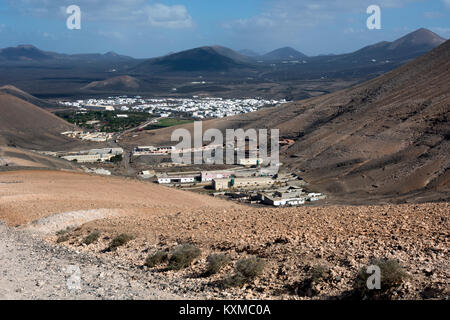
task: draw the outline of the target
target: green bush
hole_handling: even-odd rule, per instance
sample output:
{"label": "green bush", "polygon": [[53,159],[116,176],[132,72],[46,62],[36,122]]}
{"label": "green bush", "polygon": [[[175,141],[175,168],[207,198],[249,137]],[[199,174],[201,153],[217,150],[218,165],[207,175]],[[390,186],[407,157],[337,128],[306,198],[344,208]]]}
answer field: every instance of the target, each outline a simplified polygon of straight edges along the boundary
{"label": "green bush", "polygon": [[130,241],[134,239],[134,236],[127,234],[121,234],[112,239],[112,240],[109,245],[108,250],[109,251],[114,251],[119,247],[124,245]]}
{"label": "green bush", "polygon": [[210,276],[217,273],[231,261],[231,259],[227,256],[223,254],[214,254],[209,256],[208,255],[207,262],[208,264],[207,269],[204,274],[206,276]]}
{"label": "green bush", "polygon": [[241,286],[251,281],[257,277],[262,274],[265,266],[265,261],[257,257],[251,257],[249,258],[240,260],[236,263],[235,270],[235,274],[231,276],[224,279],[223,284],[224,287],[232,287]]}
{"label": "green bush", "polygon": [[70,239],[70,235],[67,233],[59,235],[56,241],[58,243],[62,243],[68,241]]}
{"label": "green bush", "polygon": [[96,230],[92,232],[83,239],[83,243],[87,245],[89,245],[95,242],[99,239],[100,235],[100,232]]}
{"label": "green bush", "polygon": [[167,262],[168,260],[168,253],[160,250],[153,254],[147,257],[144,265],[152,268],[156,266]]}
{"label": "green bush", "polygon": [[187,244],[177,247],[170,257],[169,261],[168,270],[178,270],[186,268],[190,266],[193,261],[201,255],[201,250],[190,244]]}
{"label": "green bush", "polygon": [[360,298],[379,299],[389,299],[394,291],[409,277],[398,262],[398,261],[390,259],[373,259],[369,265],[375,265],[379,267],[381,272],[381,289],[374,289],[370,290],[367,285],[367,280],[372,275],[367,273],[367,267],[360,269],[357,275],[353,285],[355,295]]}

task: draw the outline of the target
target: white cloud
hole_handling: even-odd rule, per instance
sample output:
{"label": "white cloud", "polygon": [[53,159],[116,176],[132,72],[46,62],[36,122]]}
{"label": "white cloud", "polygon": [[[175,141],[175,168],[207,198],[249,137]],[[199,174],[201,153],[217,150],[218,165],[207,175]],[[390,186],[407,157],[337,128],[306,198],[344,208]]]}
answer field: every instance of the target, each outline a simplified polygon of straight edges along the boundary
{"label": "white cloud", "polygon": [[442,0],[442,1],[447,8],[450,9],[450,0]]}
{"label": "white cloud", "polygon": [[431,30],[441,36],[448,39],[448,38],[450,35],[450,28],[436,27],[432,27]]}
{"label": "white cloud", "polygon": [[82,14],[82,19],[88,21],[102,21],[112,23],[125,23],[128,25],[149,25],[153,27],[164,28],[191,28],[194,24],[193,20],[185,6],[181,5],[166,5],[159,3],[148,5],[146,0],[45,0],[9,0],[11,7],[15,8],[26,14],[34,14],[32,15],[60,18],[67,18],[66,7],[70,5],[75,4],[81,8]]}
{"label": "white cloud", "polygon": [[440,12],[430,11],[431,12],[426,12],[424,13],[424,17],[428,19],[437,19],[441,18],[445,16],[444,13]]}
{"label": "white cloud", "polygon": [[[313,27],[322,24],[329,24],[345,15],[353,13],[361,13],[363,22],[365,18],[367,7],[375,2],[372,0],[348,0],[344,1],[326,0],[305,1],[291,0],[272,0],[269,4],[264,12],[257,16],[251,17],[247,19],[241,19],[227,22],[222,25],[227,29],[236,28],[247,28],[251,29],[260,28],[272,28],[277,26],[286,29],[297,29],[303,27]],[[398,8],[412,2],[417,2],[422,0],[377,0],[376,3],[382,8]],[[450,0],[443,0],[449,3]]]}
{"label": "white cloud", "polygon": [[157,4],[153,5],[145,6],[145,12],[148,18],[148,21],[152,26],[170,28],[189,28],[193,26],[193,19],[189,14],[185,6],[181,5],[166,6],[162,4]]}
{"label": "white cloud", "polygon": [[117,40],[123,40],[126,38],[124,34],[120,32],[116,31],[106,31],[100,30],[96,33],[100,36]]}

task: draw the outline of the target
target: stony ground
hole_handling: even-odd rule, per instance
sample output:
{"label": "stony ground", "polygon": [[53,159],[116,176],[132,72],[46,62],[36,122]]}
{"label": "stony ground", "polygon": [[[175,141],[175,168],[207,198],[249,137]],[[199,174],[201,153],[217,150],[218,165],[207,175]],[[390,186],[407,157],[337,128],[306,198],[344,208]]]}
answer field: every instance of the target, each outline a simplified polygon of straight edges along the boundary
{"label": "stony ground", "polygon": [[[448,299],[450,285],[449,234],[450,202],[435,203],[367,206],[323,206],[277,209],[247,207],[216,200],[211,197],[168,189],[124,179],[95,177],[77,174],[32,171],[0,174],[0,217],[16,228],[2,226],[0,232],[1,288],[5,297],[33,298],[162,298],[173,297],[227,299],[345,299],[351,295],[353,282],[359,270],[367,266],[372,258],[384,258],[396,260],[408,275],[392,295],[392,299]],[[179,244],[190,243],[201,249],[201,256],[187,269],[180,271],[167,271],[165,265],[149,268],[143,266],[147,256],[159,250],[165,250],[170,254]],[[266,262],[262,275],[240,287],[223,289],[221,285],[226,278],[233,274],[236,262],[250,256],[258,256]],[[67,265],[79,265],[83,276],[84,292],[68,292],[65,285]],[[207,266],[207,257],[214,253],[226,254],[231,260],[219,273],[208,277],[201,276]],[[313,290],[303,290],[312,270],[320,265],[326,269],[326,277],[314,284]],[[122,233],[132,235],[134,239],[114,251],[105,251],[112,239]],[[83,241],[93,231],[101,232],[97,242],[87,245]],[[55,231],[69,228],[65,239],[60,240]]]}
{"label": "stony ground", "polygon": [[[149,272],[160,275],[181,287],[180,291],[206,292],[210,297],[219,298],[322,299],[344,299],[351,293],[353,282],[359,270],[368,265],[372,258],[384,258],[397,260],[410,277],[393,296],[400,299],[447,298],[450,281],[449,238],[449,225],[450,203],[437,203],[435,204],[364,206],[341,206],[268,209],[237,208],[219,211],[203,210],[166,215],[140,215],[131,220],[126,217],[119,217],[94,221],[73,232],[67,245],[97,255],[106,255],[136,266],[142,266],[148,254],[160,250],[172,251],[178,244],[193,243],[203,250],[202,258],[190,268],[182,272],[165,271],[163,267],[150,269]],[[233,265],[239,260],[253,255],[265,259],[267,265],[262,276],[241,288],[220,290],[220,282],[233,273]],[[298,294],[298,286],[307,279],[312,268],[324,265],[330,272],[330,278],[317,285],[317,294],[307,297]],[[207,255],[220,253],[228,255],[233,260],[222,272],[209,278],[200,277],[205,268]],[[128,233],[138,237],[114,253],[102,253],[112,237],[120,233]],[[104,236],[97,244],[83,246],[80,241],[93,230],[100,230]],[[48,240],[56,240],[55,235]]]}
{"label": "stony ground", "polygon": [[[18,230],[0,223],[0,300],[17,299],[178,299],[182,297],[157,289],[151,281],[136,281],[140,276],[140,271],[88,255],[46,242],[28,232]],[[80,286],[77,285],[77,267],[80,271]]]}

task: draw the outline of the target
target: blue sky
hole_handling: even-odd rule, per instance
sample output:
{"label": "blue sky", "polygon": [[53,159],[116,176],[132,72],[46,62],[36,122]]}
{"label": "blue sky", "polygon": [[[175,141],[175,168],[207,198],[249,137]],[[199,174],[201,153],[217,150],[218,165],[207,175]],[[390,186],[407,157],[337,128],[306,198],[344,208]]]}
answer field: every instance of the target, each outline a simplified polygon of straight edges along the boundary
{"label": "blue sky", "polygon": [[[226,46],[236,50],[249,49],[262,53],[281,47],[290,46],[310,55],[351,52],[364,46],[384,40],[393,40],[421,27],[427,28],[446,38],[450,38],[450,0],[239,0],[168,0],[2,0],[0,4],[0,47],[15,46],[19,44],[32,44],[44,50],[68,53],[87,53],[112,51],[141,58],[152,57],[199,46],[216,44]],[[380,5],[382,14],[382,30],[370,30],[366,29],[367,7],[373,4]],[[81,30],[67,30],[66,25],[67,14],[64,9],[70,5],[78,5],[82,10]]]}

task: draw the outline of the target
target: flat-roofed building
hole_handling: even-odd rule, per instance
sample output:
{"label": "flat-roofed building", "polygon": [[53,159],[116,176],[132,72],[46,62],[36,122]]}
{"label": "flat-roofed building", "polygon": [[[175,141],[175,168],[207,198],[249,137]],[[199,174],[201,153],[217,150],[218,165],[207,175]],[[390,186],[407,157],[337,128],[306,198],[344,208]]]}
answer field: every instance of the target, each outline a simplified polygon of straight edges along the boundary
{"label": "flat-roofed building", "polygon": [[234,188],[252,188],[267,187],[272,186],[275,182],[276,181],[271,178],[267,177],[250,177],[246,178],[232,178],[231,181],[231,187]]}
{"label": "flat-roofed building", "polygon": [[204,171],[202,172],[201,173],[201,181],[203,182],[207,182],[212,181],[215,179],[220,179],[229,178],[232,174],[233,176],[233,172],[229,171]]}
{"label": "flat-roofed building", "polygon": [[180,177],[173,176],[167,177],[169,176],[165,176],[163,177],[159,177],[158,179],[158,183],[161,184],[182,184],[195,183],[196,181],[196,177],[192,176],[178,176]]}
{"label": "flat-roofed building", "polygon": [[214,179],[212,185],[214,189],[214,190],[218,191],[227,190],[230,188],[230,179]]}
{"label": "flat-roofed building", "polygon": [[158,178],[158,183],[161,184],[169,184],[171,183],[171,179],[168,177],[162,177]]}
{"label": "flat-roofed building", "polygon": [[259,158],[243,158],[238,160],[238,164],[244,166],[251,166],[260,165],[263,163],[263,159]]}
{"label": "flat-roofed building", "polygon": [[277,192],[273,193],[262,193],[258,194],[259,197],[261,201],[265,204],[274,206],[278,207],[279,206],[292,206],[301,205],[305,203],[306,199],[306,197],[298,195],[299,194],[289,193],[284,193],[281,195]]}
{"label": "flat-roofed building", "polygon": [[92,149],[88,151],[89,156],[90,155],[101,154],[109,154],[118,155],[123,154],[124,150],[121,148],[104,148],[102,149]]}
{"label": "flat-roofed building", "polygon": [[75,155],[63,156],[62,158],[69,161],[75,161],[81,163],[85,163],[102,162],[109,161],[113,156],[114,158],[114,154],[89,154],[87,155]]}

